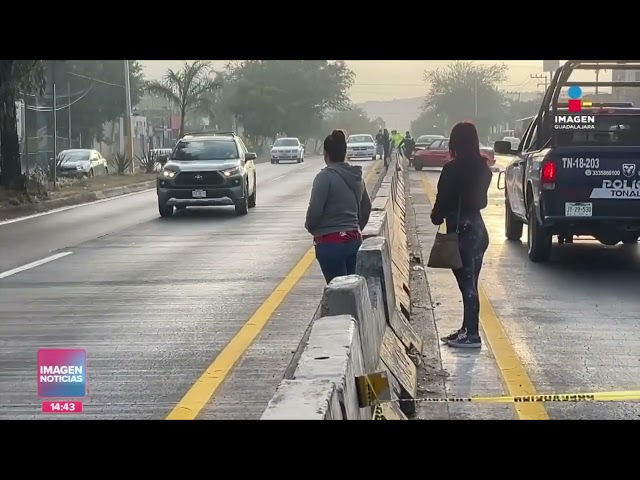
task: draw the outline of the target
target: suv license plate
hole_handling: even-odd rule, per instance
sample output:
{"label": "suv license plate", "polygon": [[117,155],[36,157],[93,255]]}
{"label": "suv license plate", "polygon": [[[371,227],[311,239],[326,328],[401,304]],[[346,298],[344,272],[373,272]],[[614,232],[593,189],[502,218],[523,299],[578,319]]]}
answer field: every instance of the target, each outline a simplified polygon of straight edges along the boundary
{"label": "suv license plate", "polygon": [[592,203],[565,203],[565,216],[578,217],[588,217],[592,216]]}
{"label": "suv license plate", "polygon": [[206,191],[204,190],[195,190],[193,191],[192,192],[192,197],[195,198],[206,198]]}

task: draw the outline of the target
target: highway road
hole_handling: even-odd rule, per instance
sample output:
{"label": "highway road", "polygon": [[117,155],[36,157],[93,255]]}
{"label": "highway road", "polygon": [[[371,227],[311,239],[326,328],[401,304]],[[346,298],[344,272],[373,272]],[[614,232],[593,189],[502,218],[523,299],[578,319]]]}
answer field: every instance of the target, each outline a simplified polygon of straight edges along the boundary
{"label": "highway road", "polygon": [[[638,328],[638,292],[640,288],[640,245],[606,247],[593,240],[579,240],[573,245],[555,246],[552,260],[545,264],[533,264],[526,256],[526,226],[522,242],[508,242],[504,236],[504,193],[496,188],[498,174],[494,174],[488,207],[483,213],[490,234],[490,243],[481,274],[481,302],[484,346],[481,352],[456,351],[445,346],[441,348],[442,366],[450,375],[445,383],[448,396],[540,394],[640,390],[640,332]],[[449,418],[468,419],[640,419],[640,402],[518,404],[518,409],[511,405],[449,404]],[[439,334],[447,334],[459,327],[461,322],[460,294],[450,271],[427,270]],[[430,202],[440,173],[436,171],[411,172],[411,195],[415,203],[423,252],[427,255],[436,229],[429,222]],[[424,404],[420,412],[423,419],[435,410],[432,404]],[[496,162],[503,167],[510,159],[503,157]]]}
{"label": "highway road", "polygon": [[[303,226],[312,180],[324,163],[320,157],[310,157],[302,164],[258,164],[257,207],[243,217],[236,217],[232,207],[189,210],[166,220],[159,218],[154,190],[0,224],[0,419],[60,418],[143,419],[181,418],[192,419],[229,418],[258,419],[285,371],[319,303],[324,282],[310,249],[312,240]],[[41,414],[36,385],[37,350],[47,348],[81,348],[87,351],[87,392],[83,414],[60,416]],[[362,161],[364,171],[379,167],[379,162]]]}

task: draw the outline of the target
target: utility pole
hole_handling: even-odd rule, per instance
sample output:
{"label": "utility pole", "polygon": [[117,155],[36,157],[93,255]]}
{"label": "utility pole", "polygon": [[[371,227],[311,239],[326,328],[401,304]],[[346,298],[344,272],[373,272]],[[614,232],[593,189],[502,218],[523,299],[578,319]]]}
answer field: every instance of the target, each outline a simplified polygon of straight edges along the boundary
{"label": "utility pole", "polygon": [[545,89],[545,92],[548,87],[548,84],[549,80],[546,74],[539,74],[537,75],[531,74],[530,77],[532,79],[544,80],[544,83],[538,83],[537,85],[538,87],[542,85],[544,85]]}
{"label": "utility pole", "polygon": [[52,59],[52,83],[53,105],[53,185],[55,190],[57,178],[57,134],[57,103],[56,80],[56,61]]}
{"label": "utility pole", "polygon": [[477,80],[477,76],[478,75],[474,76],[474,87],[475,107],[475,114],[476,120],[477,122],[478,114],[478,89]]}
{"label": "utility pole", "polygon": [[71,136],[72,132],[71,121],[71,88],[70,79],[68,79],[68,102],[67,106],[68,110],[68,148],[70,149],[72,148],[71,143]]}
{"label": "utility pole", "polygon": [[131,97],[130,84],[129,65],[128,60],[124,60],[125,86],[125,94],[126,106],[125,119],[126,129],[128,130],[126,152],[129,156],[131,163],[131,174],[135,173],[135,167],[133,155],[133,135],[132,116]]}

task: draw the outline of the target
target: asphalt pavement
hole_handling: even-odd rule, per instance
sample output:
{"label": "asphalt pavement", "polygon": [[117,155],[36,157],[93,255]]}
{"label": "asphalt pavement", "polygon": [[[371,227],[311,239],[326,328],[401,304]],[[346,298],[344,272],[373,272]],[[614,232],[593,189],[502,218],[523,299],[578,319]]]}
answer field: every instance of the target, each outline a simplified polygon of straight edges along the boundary
{"label": "asphalt pavement", "polygon": [[[194,418],[259,418],[285,371],[318,305],[325,284],[315,261],[309,261],[310,237],[303,227],[312,179],[324,165],[321,157],[310,157],[302,164],[258,164],[257,207],[243,217],[236,217],[233,207],[186,210],[168,219],[159,218],[155,190],[139,193],[0,224],[0,419],[52,418],[163,419],[179,405],[193,405],[183,399],[203,394],[193,385],[218,381],[214,396],[189,414]],[[42,415],[36,388],[36,352],[45,348],[86,348],[88,393],[82,415]],[[252,329],[257,338],[245,352],[234,351]],[[365,174],[375,162],[362,161]],[[228,364],[221,373],[213,360]]]}
{"label": "asphalt pavement", "polygon": [[[640,332],[638,328],[637,293],[640,289],[640,245],[605,247],[594,240],[582,239],[571,245],[555,245],[551,262],[536,265],[527,259],[526,226],[522,242],[508,242],[504,235],[504,193],[496,188],[498,174],[494,174],[488,206],[483,214],[490,236],[490,246],[485,257],[480,280],[484,348],[480,352],[460,351],[441,346],[442,367],[450,374],[445,383],[449,397],[596,392],[640,390]],[[640,402],[565,403],[523,405],[449,404],[449,418],[468,419],[640,419]],[[427,269],[438,334],[447,334],[460,327],[462,310],[459,291],[450,271]],[[430,204],[439,176],[439,171],[410,172],[411,194],[418,219],[419,235],[424,255],[428,255],[435,231],[429,220]],[[420,406],[421,418],[429,418],[430,404]],[[510,158],[502,157],[496,163],[505,167]]]}

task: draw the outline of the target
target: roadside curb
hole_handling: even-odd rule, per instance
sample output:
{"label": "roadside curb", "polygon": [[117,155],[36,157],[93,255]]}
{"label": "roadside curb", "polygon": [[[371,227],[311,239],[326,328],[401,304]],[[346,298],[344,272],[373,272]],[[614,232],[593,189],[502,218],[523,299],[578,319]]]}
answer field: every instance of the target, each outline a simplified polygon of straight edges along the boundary
{"label": "roadside curb", "polygon": [[0,216],[2,220],[12,219],[38,213],[46,212],[60,208],[88,203],[132,193],[136,193],[155,188],[156,180],[123,186],[113,187],[92,192],[85,192],[56,199],[45,200],[41,202],[21,205],[13,207],[4,208],[0,208]]}
{"label": "roadside curb", "polygon": [[[156,180],[154,180],[123,186],[113,187],[92,192],[85,192],[57,199],[50,199],[39,202],[7,207],[0,207],[0,221],[11,220],[70,206],[80,205],[128,194],[140,192],[156,188]],[[256,161],[257,164],[264,163],[269,161],[269,157],[263,157]]]}

